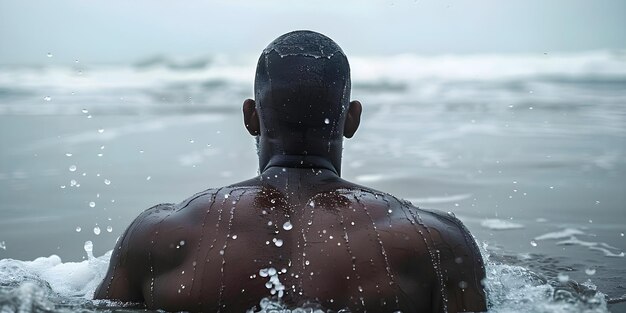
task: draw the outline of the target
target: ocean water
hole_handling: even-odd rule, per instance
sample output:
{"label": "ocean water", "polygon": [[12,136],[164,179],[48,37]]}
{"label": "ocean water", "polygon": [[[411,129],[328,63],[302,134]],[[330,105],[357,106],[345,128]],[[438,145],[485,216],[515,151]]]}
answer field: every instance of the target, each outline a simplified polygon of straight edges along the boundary
{"label": "ocean water", "polygon": [[[626,51],[598,51],[573,54],[432,56],[407,55],[350,57],[353,81],[352,99],[360,99],[364,106],[363,121],[355,137],[345,142],[343,178],[397,195],[421,207],[453,212],[466,224],[482,248],[487,265],[490,312],[626,312],[626,270],[624,254],[626,247]],[[119,310],[124,304],[90,301],[93,291],[108,267],[108,253],[123,230],[141,211],[159,202],[179,202],[194,192],[255,176],[257,168],[254,140],[244,130],[240,115],[243,99],[251,97],[256,56],[214,56],[192,60],[157,57],[134,63],[111,65],[74,64],[0,68],[0,308],[0,312]],[[288,310],[279,303],[258,299],[263,311]]]}

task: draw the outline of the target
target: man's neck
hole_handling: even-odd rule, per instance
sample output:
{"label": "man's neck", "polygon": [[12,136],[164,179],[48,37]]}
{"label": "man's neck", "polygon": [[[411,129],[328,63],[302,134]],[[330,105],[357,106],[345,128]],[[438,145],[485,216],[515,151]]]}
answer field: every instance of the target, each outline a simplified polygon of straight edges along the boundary
{"label": "man's neck", "polygon": [[270,158],[263,168],[260,168],[260,172],[263,173],[267,170],[273,167],[292,168],[300,168],[323,169],[328,170],[334,173],[335,175],[340,176],[340,174],[338,170],[329,159],[329,158],[321,156],[313,155],[286,155],[275,155]]}
{"label": "man's neck", "polygon": [[284,167],[295,167],[326,168],[331,169],[336,175],[341,176],[341,164],[343,144],[343,139],[319,140],[310,138],[305,141],[301,140],[289,140],[292,138],[270,138],[265,136],[261,136],[258,143],[259,167],[261,173],[271,164],[274,166],[279,163]]}

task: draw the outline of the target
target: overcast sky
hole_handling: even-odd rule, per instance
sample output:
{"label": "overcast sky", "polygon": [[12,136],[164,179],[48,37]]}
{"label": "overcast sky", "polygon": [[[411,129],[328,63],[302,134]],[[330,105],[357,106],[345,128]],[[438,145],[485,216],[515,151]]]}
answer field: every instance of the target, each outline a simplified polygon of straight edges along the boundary
{"label": "overcast sky", "polygon": [[174,1],[170,0],[98,1],[76,0],[0,0],[0,64],[37,64],[47,62],[46,53],[53,53],[55,62],[69,63],[78,58],[83,63],[116,63],[134,61],[153,55],[166,55],[180,57],[196,57],[218,53],[239,54],[257,54],[278,35],[296,29],[310,29],[324,33],[337,41],[348,54],[359,55],[410,53],[424,54],[523,53],[562,52],[626,48],[626,1],[618,0],[378,0],[313,0],[309,1],[283,0]]}

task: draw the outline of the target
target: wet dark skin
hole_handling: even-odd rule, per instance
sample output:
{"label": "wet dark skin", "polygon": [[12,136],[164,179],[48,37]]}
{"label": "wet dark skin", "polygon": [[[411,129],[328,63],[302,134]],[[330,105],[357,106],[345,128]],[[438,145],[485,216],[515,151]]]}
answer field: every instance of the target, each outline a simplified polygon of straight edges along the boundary
{"label": "wet dark skin", "polygon": [[[259,62],[255,84],[255,100],[248,99],[243,102],[244,127],[258,140],[260,176],[225,187],[203,191],[178,204],[162,204],[144,211],[128,228],[114,249],[108,273],[96,291],[95,298],[144,303],[147,308],[171,311],[242,312],[259,305],[260,298],[272,297],[270,288],[265,287],[270,277],[261,277],[259,270],[269,268],[277,269],[280,282],[285,288],[280,301],[292,307],[314,302],[329,310],[337,311],[348,308],[351,312],[486,312],[486,299],[481,282],[485,276],[483,262],[473,238],[459,220],[448,214],[420,209],[394,196],[346,181],[340,177],[343,137],[352,138],[359,126],[362,106],[359,101],[349,101],[349,69],[343,52],[328,38],[314,32],[294,32],[282,36],[266,49]],[[314,54],[290,54],[288,48],[295,43],[303,42],[304,50],[319,46],[322,58]],[[336,51],[330,54],[327,47],[336,47]]]}

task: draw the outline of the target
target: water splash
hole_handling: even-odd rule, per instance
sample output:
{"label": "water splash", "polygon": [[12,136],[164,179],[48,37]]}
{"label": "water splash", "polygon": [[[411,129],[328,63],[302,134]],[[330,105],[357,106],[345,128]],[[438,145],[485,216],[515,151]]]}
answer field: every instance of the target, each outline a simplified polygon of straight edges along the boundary
{"label": "water splash", "polygon": [[554,280],[550,280],[521,266],[506,264],[498,261],[490,260],[491,254],[485,251],[488,245],[484,244],[481,248],[486,267],[486,277],[484,284],[488,296],[489,308],[489,313],[504,313],[523,312],[534,313],[561,312],[608,313],[606,295],[596,290],[596,286],[589,281],[578,283],[572,280],[565,273],[559,273]]}
{"label": "water splash", "polygon": [[[90,301],[96,288],[106,274],[112,250],[99,257],[93,257],[93,244],[87,241],[84,246],[88,259],[81,262],[62,262],[60,257],[55,255],[38,258],[32,261],[23,261],[8,259],[0,259],[0,312],[94,312],[99,305],[114,305],[121,306],[121,304],[94,301]],[[485,260],[487,277],[484,281],[489,303],[489,313],[500,313],[525,312],[532,313],[563,312],[608,313],[607,303],[624,301],[619,299],[609,300],[590,282],[576,283],[570,279],[565,283],[550,281],[524,267],[504,263],[495,259],[499,256],[487,251],[487,245],[482,245],[481,251]],[[324,308],[312,302],[296,307],[291,307],[282,302],[278,297],[260,299],[259,306],[251,309],[246,312],[328,312]],[[272,275],[280,275],[287,271],[265,268],[259,271],[259,276],[270,279]],[[280,280],[271,282],[274,289],[279,286]],[[134,312],[144,312],[140,308]]]}

